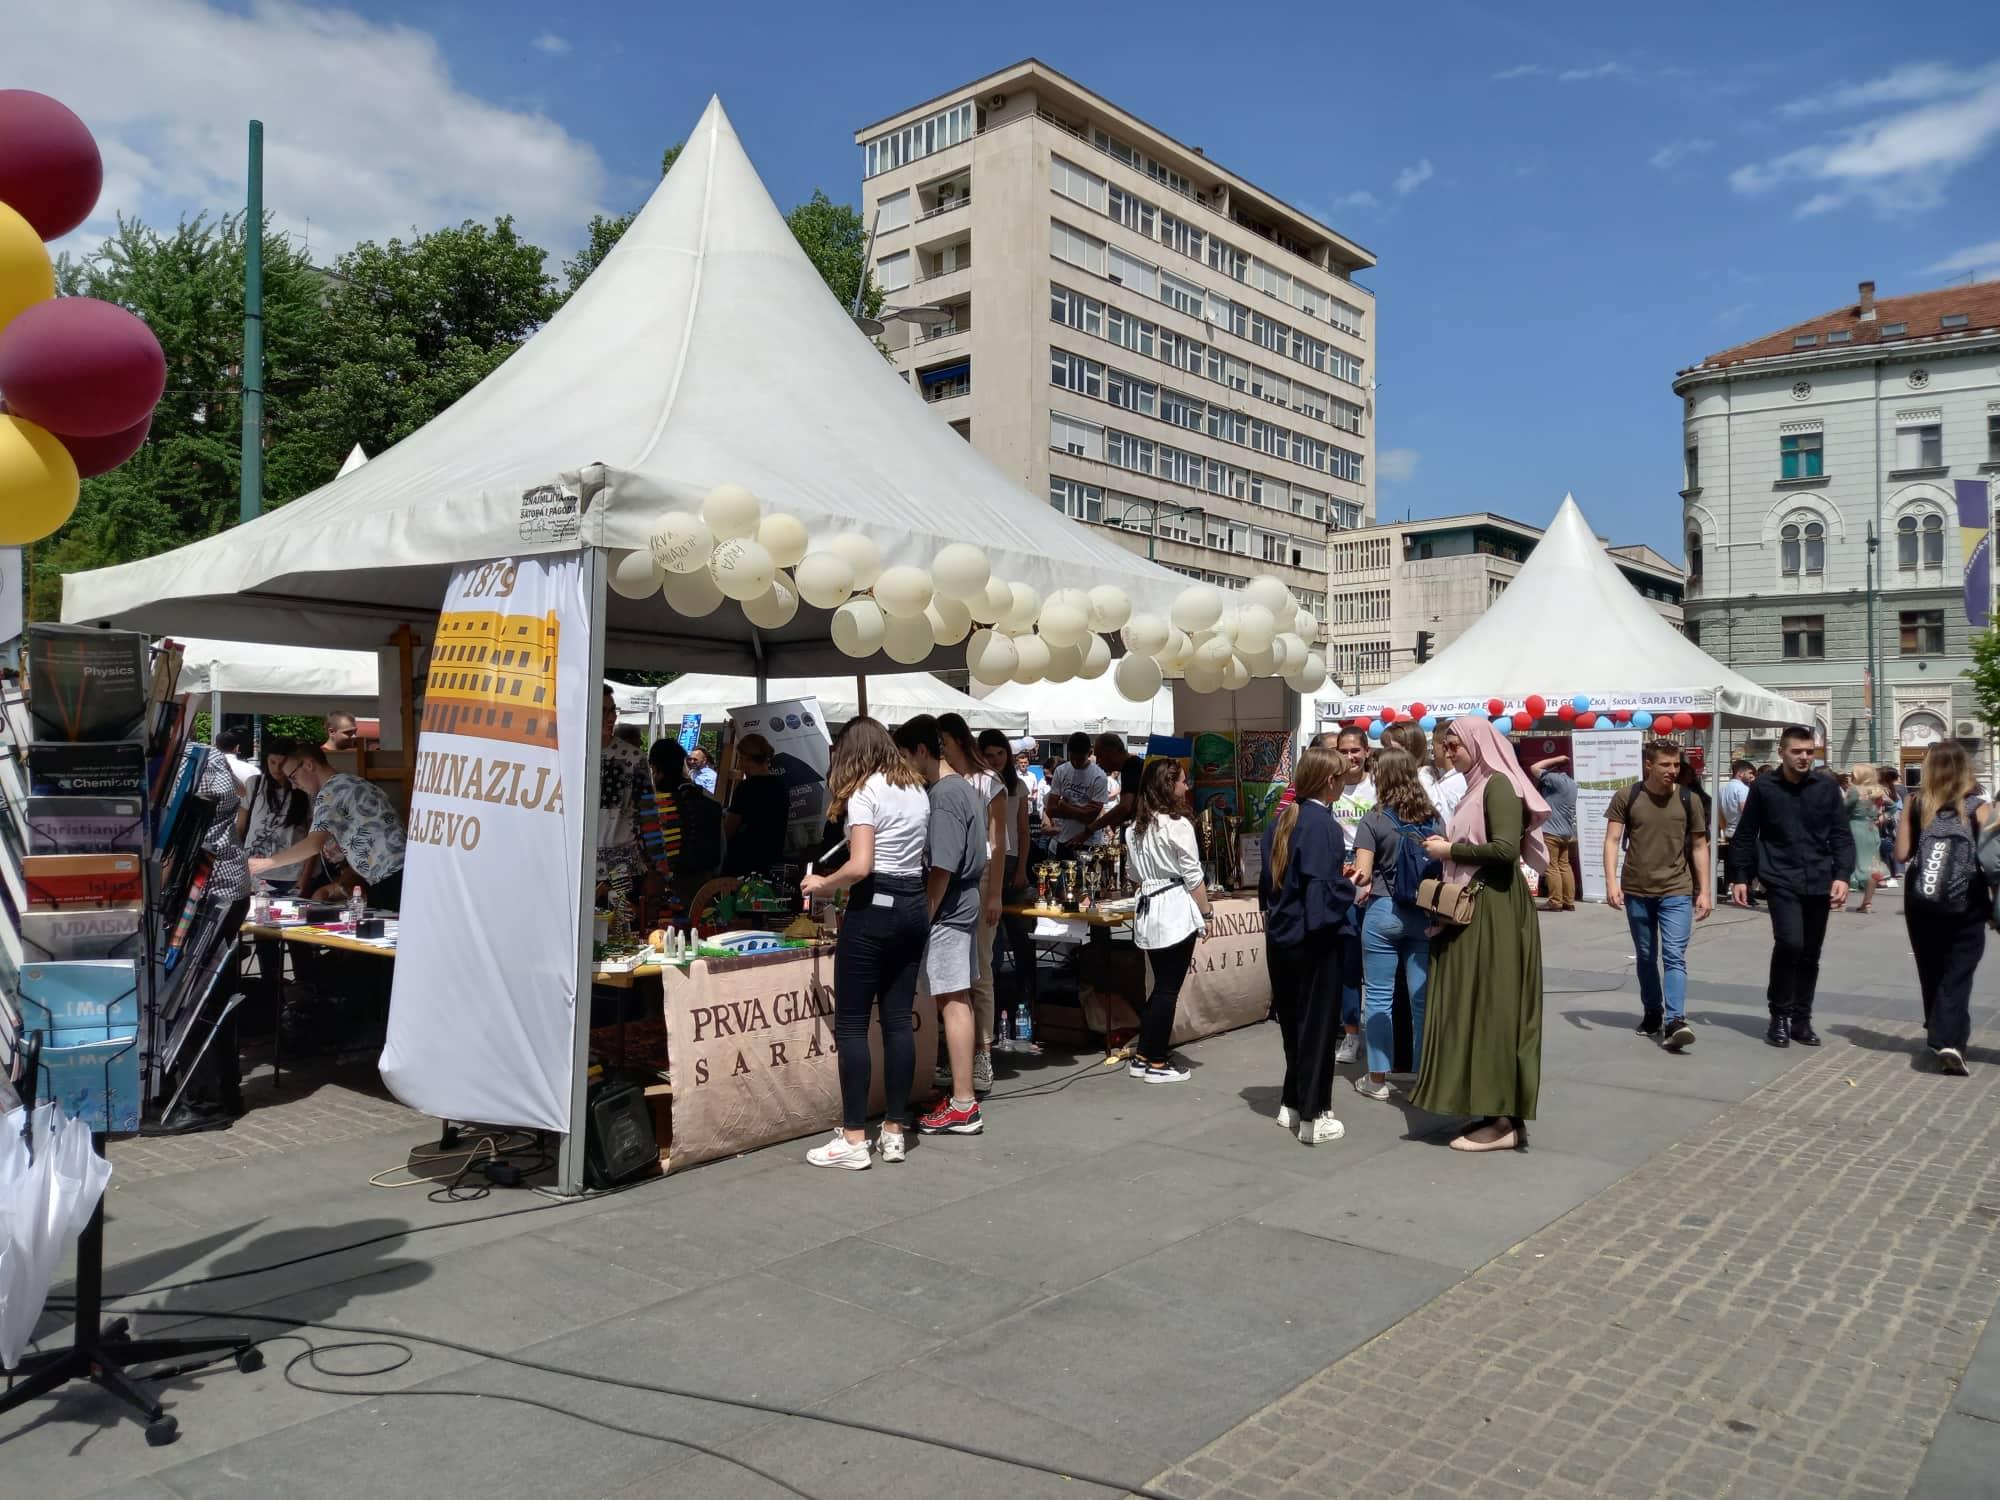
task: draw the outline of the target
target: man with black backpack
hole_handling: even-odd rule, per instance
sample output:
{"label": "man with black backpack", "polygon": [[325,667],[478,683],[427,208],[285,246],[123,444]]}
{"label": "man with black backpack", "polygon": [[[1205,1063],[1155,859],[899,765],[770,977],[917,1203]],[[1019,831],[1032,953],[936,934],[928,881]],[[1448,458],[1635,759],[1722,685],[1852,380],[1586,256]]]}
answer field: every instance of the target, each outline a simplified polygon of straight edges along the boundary
{"label": "man with black backpack", "polygon": [[1856,853],[1839,783],[1828,771],[1813,767],[1814,733],[1803,726],[1787,726],[1780,735],[1780,769],[1753,783],[1729,849],[1732,902],[1748,908],[1750,880],[1761,879],[1767,894],[1774,940],[1766,992],[1771,1019],[1764,1038],[1771,1046],[1820,1045],[1810,1020],[1822,946],[1831,911],[1845,904]]}
{"label": "man with black backpack", "polygon": [[1696,1040],[1685,1016],[1687,983],[1686,954],[1695,922],[1706,918],[1712,909],[1708,828],[1700,802],[1678,782],[1682,748],[1669,740],[1654,739],[1643,748],[1644,779],[1621,789],[1609,803],[1603,856],[1608,904],[1625,911],[1634,945],[1642,1005],[1639,1033],[1659,1040],[1667,1051],[1679,1053]]}

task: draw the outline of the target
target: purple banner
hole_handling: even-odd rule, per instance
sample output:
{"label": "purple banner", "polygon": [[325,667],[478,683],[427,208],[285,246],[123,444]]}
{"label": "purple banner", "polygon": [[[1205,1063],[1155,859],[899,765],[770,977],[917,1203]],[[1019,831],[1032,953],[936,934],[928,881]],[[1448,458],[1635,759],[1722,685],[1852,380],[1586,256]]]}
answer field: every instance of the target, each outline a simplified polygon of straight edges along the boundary
{"label": "purple banner", "polygon": [[1964,567],[1964,605],[1968,624],[1981,628],[1988,627],[1991,601],[1991,513],[1989,507],[1989,487],[1986,480],[1954,480]]}

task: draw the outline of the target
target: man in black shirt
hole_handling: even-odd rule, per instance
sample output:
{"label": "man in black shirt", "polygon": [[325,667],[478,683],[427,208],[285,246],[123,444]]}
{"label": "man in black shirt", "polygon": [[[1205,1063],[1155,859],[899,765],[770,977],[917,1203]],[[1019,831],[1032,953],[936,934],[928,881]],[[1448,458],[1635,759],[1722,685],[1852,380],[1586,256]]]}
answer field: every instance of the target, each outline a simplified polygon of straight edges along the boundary
{"label": "man in black shirt", "polygon": [[1813,733],[1802,726],[1788,726],[1780,736],[1781,769],[1753,783],[1728,850],[1732,901],[1739,907],[1749,906],[1749,881],[1759,877],[1766,888],[1774,938],[1767,993],[1771,1019],[1765,1038],[1773,1046],[1820,1044],[1810,1022],[1820,956],[1830,912],[1844,904],[1856,855],[1839,784],[1829,772],[1812,767]]}

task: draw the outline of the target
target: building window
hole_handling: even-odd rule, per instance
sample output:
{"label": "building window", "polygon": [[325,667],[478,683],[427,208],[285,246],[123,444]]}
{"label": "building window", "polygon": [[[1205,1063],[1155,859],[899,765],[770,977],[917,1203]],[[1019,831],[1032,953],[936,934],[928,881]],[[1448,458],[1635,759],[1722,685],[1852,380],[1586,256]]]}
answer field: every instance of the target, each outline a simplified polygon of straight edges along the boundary
{"label": "building window", "polygon": [[1074,519],[1096,522],[1103,520],[1103,492],[1101,488],[1074,480],[1052,476],[1050,483],[1051,506]]}
{"label": "building window", "polygon": [[1818,342],[1818,334],[1805,334],[1795,336],[1794,348],[1808,348],[1816,346]]}
{"label": "building window", "polygon": [[1944,614],[1942,610],[1900,611],[1900,654],[1904,656],[1931,656],[1942,655],[1944,651]]}
{"label": "building window", "polygon": [[2000,464],[2000,413],[1989,414],[1987,421],[1988,439],[1988,448],[1987,463],[1992,464]]}
{"label": "building window", "polygon": [[1881,325],[1879,332],[1880,338],[1890,338],[1904,335],[1907,331],[1907,322],[1892,322]]}
{"label": "building window", "polygon": [[1830,331],[1826,336],[1826,342],[1830,345],[1848,343],[1852,341],[1852,330]]}
{"label": "building window", "polygon": [[1965,328],[1969,322],[1969,315],[1961,313],[1943,315],[1940,320],[1941,328],[1948,329]]}
{"label": "building window", "polygon": [[1104,275],[1106,246],[1102,241],[1078,231],[1059,221],[1053,221],[1051,228],[1052,254],[1057,258],[1079,266],[1096,274]]}
{"label": "building window", "polygon": [[891,292],[906,289],[911,282],[911,256],[908,250],[882,258],[877,264],[875,281],[882,291]]}
{"label": "building window", "polygon": [[1181,312],[1197,318],[1202,317],[1205,301],[1202,289],[1164,272],[1160,277],[1158,294],[1161,301]]}
{"label": "building window", "polygon": [[1051,285],[1051,320],[1096,336],[1101,330],[1104,309],[1102,303],[1058,285]]}
{"label": "building window", "polygon": [[1103,427],[1057,413],[1051,413],[1051,448],[1074,455],[1101,460],[1104,456],[1105,433]]}
{"label": "building window", "polygon": [[1690,529],[1686,537],[1687,588],[1690,593],[1698,590],[1703,569],[1703,551],[1702,536],[1698,529]]}
{"label": "building window", "polygon": [[878,203],[878,218],[876,224],[878,232],[899,229],[908,225],[911,220],[911,193],[907,190],[884,197]]}
{"label": "building window", "polygon": [[1915,571],[1918,567],[1940,569],[1943,565],[1944,522],[1940,515],[1932,513],[1920,516],[1906,514],[1897,520],[1898,568],[1904,571]]}
{"label": "building window", "polygon": [[1110,280],[1132,289],[1149,298],[1160,296],[1158,270],[1152,263],[1112,246],[1108,252],[1106,270]]}
{"label": "building window", "polygon": [[1684,490],[1695,491],[1700,489],[1699,460],[1699,445],[1689,445],[1685,448],[1684,461]]}
{"label": "building window", "polygon": [[1106,184],[1104,179],[1082,169],[1060,157],[1052,157],[1052,184],[1055,192],[1101,212],[1106,208]]}
{"label": "building window", "polygon": [[917,160],[971,138],[976,128],[975,105],[969,100],[864,144],[864,176],[870,177]]}
{"label": "building window", "polygon": [[1698,646],[1701,644],[1701,637],[1700,622],[1696,620],[1685,620],[1682,626],[1682,633],[1689,642]]}
{"label": "building window", "polygon": [[1931,423],[1899,427],[1897,433],[1896,467],[1900,470],[1928,469],[1942,467],[1944,463],[1942,455],[1942,429],[1940,424]]}
{"label": "building window", "polygon": [[1107,211],[1112,218],[1150,240],[1156,235],[1156,211],[1152,205],[1116,186],[1109,187]]}
{"label": "building window", "polygon": [[1819,576],[1823,573],[1824,553],[1824,526],[1820,521],[1796,516],[1780,528],[1781,573],[1786,577]]}
{"label": "building window", "polygon": [[1058,349],[1051,349],[1051,381],[1053,385],[1094,398],[1101,396],[1103,391],[1103,367],[1094,362]]}
{"label": "building window", "polygon": [[1821,477],[1823,473],[1822,451],[1823,435],[1820,431],[1781,435],[1781,477],[1788,480]]}
{"label": "building window", "polygon": [[1824,616],[1784,616],[1782,620],[1783,657],[1787,660],[1815,660],[1824,658]]}
{"label": "building window", "polygon": [[1158,405],[1158,388],[1149,382],[1132,377],[1114,369],[1107,369],[1105,373],[1105,399],[1114,405],[1149,416],[1154,415]]}

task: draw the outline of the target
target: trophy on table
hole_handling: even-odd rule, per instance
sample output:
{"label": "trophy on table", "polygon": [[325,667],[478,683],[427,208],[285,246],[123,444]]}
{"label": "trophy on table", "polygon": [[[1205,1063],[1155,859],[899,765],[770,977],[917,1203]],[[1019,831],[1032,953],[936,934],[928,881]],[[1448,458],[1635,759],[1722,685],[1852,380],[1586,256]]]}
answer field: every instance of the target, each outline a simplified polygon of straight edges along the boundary
{"label": "trophy on table", "polygon": [[1077,889],[1078,861],[1066,861],[1062,869],[1061,906],[1066,910],[1073,911],[1078,910],[1078,893]]}
{"label": "trophy on table", "polygon": [[1103,855],[1101,851],[1091,851],[1082,862],[1083,870],[1084,892],[1081,909],[1086,913],[1096,909],[1103,880]]}
{"label": "trophy on table", "polygon": [[1241,816],[1225,812],[1221,815],[1222,835],[1222,857],[1220,861],[1226,889],[1237,889],[1243,887],[1241,846],[1239,839]]}
{"label": "trophy on table", "polygon": [[1196,823],[1201,865],[1207,890],[1212,893],[1221,892],[1223,886],[1218,874],[1218,851],[1222,835],[1222,817],[1212,803],[1197,814]]}
{"label": "trophy on table", "polygon": [[1051,881],[1058,867],[1054,861],[1042,861],[1035,866],[1037,885],[1037,905],[1045,909],[1049,903]]}

